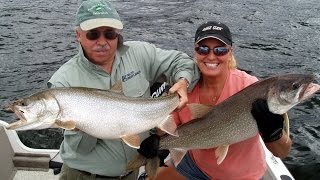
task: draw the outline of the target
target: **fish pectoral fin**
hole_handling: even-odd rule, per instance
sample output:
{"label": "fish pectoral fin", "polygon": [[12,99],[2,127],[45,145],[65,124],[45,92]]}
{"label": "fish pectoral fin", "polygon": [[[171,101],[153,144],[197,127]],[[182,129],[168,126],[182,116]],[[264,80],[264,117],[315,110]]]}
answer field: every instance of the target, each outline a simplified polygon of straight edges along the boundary
{"label": "fish pectoral fin", "polygon": [[178,136],[178,134],[176,130],[177,128],[177,126],[174,119],[172,115],[169,115],[167,119],[163,121],[162,121],[158,127],[158,128],[167,133],[173,136],[179,137]]}
{"label": "fish pectoral fin", "polygon": [[286,129],[285,130],[287,134],[287,138],[286,143],[288,143],[290,135],[290,132],[289,125],[290,127],[289,122],[289,118],[287,113],[284,113],[283,115],[285,123]]}
{"label": "fish pectoral fin", "polygon": [[140,146],[141,140],[139,135],[125,135],[120,138],[129,146],[133,148],[137,148],[136,149],[140,148]]}
{"label": "fish pectoral fin", "polygon": [[200,118],[206,115],[212,108],[212,106],[205,105],[201,104],[191,103],[193,104],[187,104],[188,107],[191,113],[191,119],[195,119]]}
{"label": "fish pectoral fin", "polygon": [[67,121],[56,120],[54,124],[54,126],[58,126],[57,127],[69,130],[72,130],[76,128],[76,124],[75,121],[71,120]]}
{"label": "fish pectoral fin", "polygon": [[215,151],[215,155],[217,159],[217,164],[220,165],[225,158],[227,154],[229,146],[230,145],[225,145],[217,147]]}
{"label": "fish pectoral fin", "polygon": [[169,149],[170,153],[170,156],[175,166],[177,166],[181,161],[185,155],[186,155],[187,151],[186,149],[180,149],[174,148],[176,149]]}

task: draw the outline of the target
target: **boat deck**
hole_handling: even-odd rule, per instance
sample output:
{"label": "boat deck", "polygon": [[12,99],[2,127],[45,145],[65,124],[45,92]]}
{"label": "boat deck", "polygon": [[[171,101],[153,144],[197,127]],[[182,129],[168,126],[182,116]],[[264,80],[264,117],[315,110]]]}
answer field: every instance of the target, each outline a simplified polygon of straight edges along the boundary
{"label": "boat deck", "polygon": [[50,169],[46,172],[42,171],[38,171],[22,170],[18,170],[15,175],[13,179],[14,180],[58,180],[59,178],[59,173],[58,175],[54,175],[54,173],[52,169]]}

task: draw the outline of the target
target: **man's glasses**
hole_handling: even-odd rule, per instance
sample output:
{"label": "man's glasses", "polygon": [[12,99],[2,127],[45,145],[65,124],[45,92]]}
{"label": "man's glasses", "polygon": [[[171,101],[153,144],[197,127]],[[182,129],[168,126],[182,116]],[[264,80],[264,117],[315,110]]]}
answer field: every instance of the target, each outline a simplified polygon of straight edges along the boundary
{"label": "man's glasses", "polygon": [[108,30],[103,32],[97,31],[99,30],[89,30],[86,34],[86,38],[89,40],[96,40],[100,38],[101,33],[102,33],[105,38],[105,39],[109,40],[113,40],[117,38],[119,34],[117,32]]}
{"label": "man's glasses", "polygon": [[216,48],[211,49],[207,46],[197,46],[199,47],[195,47],[195,51],[200,55],[208,55],[212,49],[213,51],[214,55],[218,56],[222,56],[227,54],[229,52],[230,48],[228,47],[214,47]]}

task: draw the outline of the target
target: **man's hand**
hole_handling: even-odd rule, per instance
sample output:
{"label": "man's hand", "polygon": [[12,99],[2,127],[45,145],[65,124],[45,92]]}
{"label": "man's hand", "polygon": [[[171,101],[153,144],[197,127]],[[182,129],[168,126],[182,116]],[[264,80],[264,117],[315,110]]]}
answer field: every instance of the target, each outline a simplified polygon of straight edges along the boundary
{"label": "man's hand", "polygon": [[180,97],[179,102],[180,100],[178,107],[176,108],[181,109],[186,105],[188,101],[187,92],[187,88],[189,84],[188,83],[186,79],[182,78],[178,80],[178,82],[173,85],[169,90],[169,93],[173,93],[177,92]]}
{"label": "man's hand", "polygon": [[257,99],[252,105],[251,113],[252,115],[255,119],[257,123],[258,128],[265,143],[269,143],[277,140],[281,138],[282,134],[283,124],[284,119],[282,115],[274,114],[270,112],[267,104],[266,100],[261,99]]}

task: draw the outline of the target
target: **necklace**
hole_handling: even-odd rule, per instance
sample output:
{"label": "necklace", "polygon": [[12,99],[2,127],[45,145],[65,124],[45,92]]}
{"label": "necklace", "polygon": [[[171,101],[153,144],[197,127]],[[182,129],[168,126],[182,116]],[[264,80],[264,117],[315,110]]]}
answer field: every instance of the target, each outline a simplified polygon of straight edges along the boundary
{"label": "necklace", "polygon": [[200,102],[204,104],[208,104],[213,105],[216,103],[219,98],[219,94],[218,96],[216,95],[217,96],[210,95],[207,93],[202,93],[204,94],[200,95]]}
{"label": "necklace", "polygon": [[221,90],[219,88],[204,86],[200,86],[199,89],[200,102],[204,104],[206,104],[215,105],[217,101],[218,101],[221,94]]}
{"label": "necklace", "polygon": [[216,102],[217,98],[217,96],[213,96],[212,99],[213,102]]}

